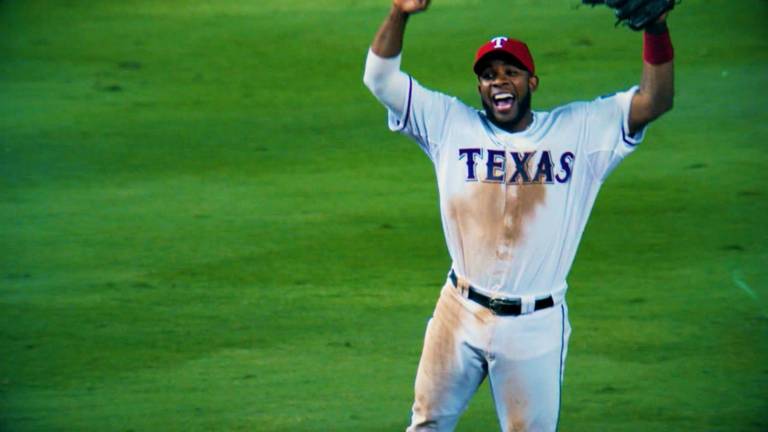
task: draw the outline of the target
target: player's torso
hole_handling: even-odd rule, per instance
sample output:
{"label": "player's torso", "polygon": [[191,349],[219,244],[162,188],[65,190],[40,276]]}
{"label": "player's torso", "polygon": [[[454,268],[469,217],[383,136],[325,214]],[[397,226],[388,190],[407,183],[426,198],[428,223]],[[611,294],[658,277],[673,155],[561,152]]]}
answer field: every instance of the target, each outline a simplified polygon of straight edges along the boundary
{"label": "player's torso", "polygon": [[479,115],[467,113],[452,124],[436,161],[442,216],[448,247],[457,271],[482,289],[516,295],[546,292],[563,284],[571,263],[588,213],[597,191],[584,156],[580,150],[580,138],[584,120],[567,112],[536,113],[534,122],[526,131],[515,134],[504,133]]}

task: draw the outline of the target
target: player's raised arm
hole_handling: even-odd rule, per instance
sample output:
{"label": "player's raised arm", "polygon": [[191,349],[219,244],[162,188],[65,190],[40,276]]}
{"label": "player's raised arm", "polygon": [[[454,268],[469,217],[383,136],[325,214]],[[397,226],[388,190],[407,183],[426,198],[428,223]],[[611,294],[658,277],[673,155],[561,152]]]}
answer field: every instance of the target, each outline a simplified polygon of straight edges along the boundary
{"label": "player's raised arm", "polygon": [[423,11],[428,7],[430,0],[394,0],[389,13],[380,27],[373,39],[366,63],[363,81],[378,100],[386,106],[398,117],[403,115],[403,111],[408,95],[408,77],[400,69],[400,55],[402,48],[405,28],[409,15]]}
{"label": "player's raised arm", "polygon": [[630,136],[634,134],[672,108],[674,95],[673,50],[666,20],[669,11],[673,9],[678,0],[582,0],[583,4],[593,5],[604,4],[613,9],[618,22],[636,31],[643,30],[643,71],[640,85],[631,102],[628,123]]}
{"label": "player's raised arm", "polygon": [[632,99],[629,117],[629,124],[630,134],[633,134],[672,108],[674,93],[673,52],[665,14],[654,24],[645,28],[643,39],[643,69],[640,87]]}
{"label": "player's raised arm", "polygon": [[409,15],[426,10],[431,0],[393,0],[392,8],[376,34],[372,43],[371,48],[374,53],[380,57],[389,58],[394,57],[400,54],[402,50],[402,46],[406,23]]}

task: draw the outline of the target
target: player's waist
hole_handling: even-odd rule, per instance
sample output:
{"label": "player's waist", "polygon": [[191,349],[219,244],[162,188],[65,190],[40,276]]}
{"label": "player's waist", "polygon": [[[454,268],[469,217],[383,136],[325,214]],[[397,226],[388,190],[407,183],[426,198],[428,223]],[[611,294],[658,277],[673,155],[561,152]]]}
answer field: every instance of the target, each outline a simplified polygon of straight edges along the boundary
{"label": "player's waist", "polygon": [[514,316],[526,314],[549,308],[564,301],[565,292],[567,287],[565,283],[549,292],[543,293],[520,295],[506,295],[500,292],[491,293],[470,283],[467,279],[463,278],[456,273],[454,269],[451,269],[448,275],[449,280],[462,296],[489,309],[497,315],[509,315]]}

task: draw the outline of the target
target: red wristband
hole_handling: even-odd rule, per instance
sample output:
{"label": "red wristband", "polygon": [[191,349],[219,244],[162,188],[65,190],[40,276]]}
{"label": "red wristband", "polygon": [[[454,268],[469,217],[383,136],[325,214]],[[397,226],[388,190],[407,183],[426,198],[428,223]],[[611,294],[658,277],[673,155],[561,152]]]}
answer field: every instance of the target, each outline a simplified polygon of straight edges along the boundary
{"label": "red wristband", "polygon": [[655,65],[666,63],[673,59],[673,48],[671,42],[669,31],[668,30],[658,34],[644,32],[643,41],[643,59],[648,63]]}

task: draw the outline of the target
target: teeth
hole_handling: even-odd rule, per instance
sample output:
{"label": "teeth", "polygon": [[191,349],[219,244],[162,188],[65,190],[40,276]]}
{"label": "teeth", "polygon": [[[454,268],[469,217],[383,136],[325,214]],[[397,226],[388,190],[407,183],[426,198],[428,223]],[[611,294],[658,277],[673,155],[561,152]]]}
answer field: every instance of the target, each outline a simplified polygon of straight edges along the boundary
{"label": "teeth", "polygon": [[514,99],[514,95],[513,95],[510,93],[499,93],[495,95],[493,95],[493,100],[495,101],[499,101],[505,99]]}

